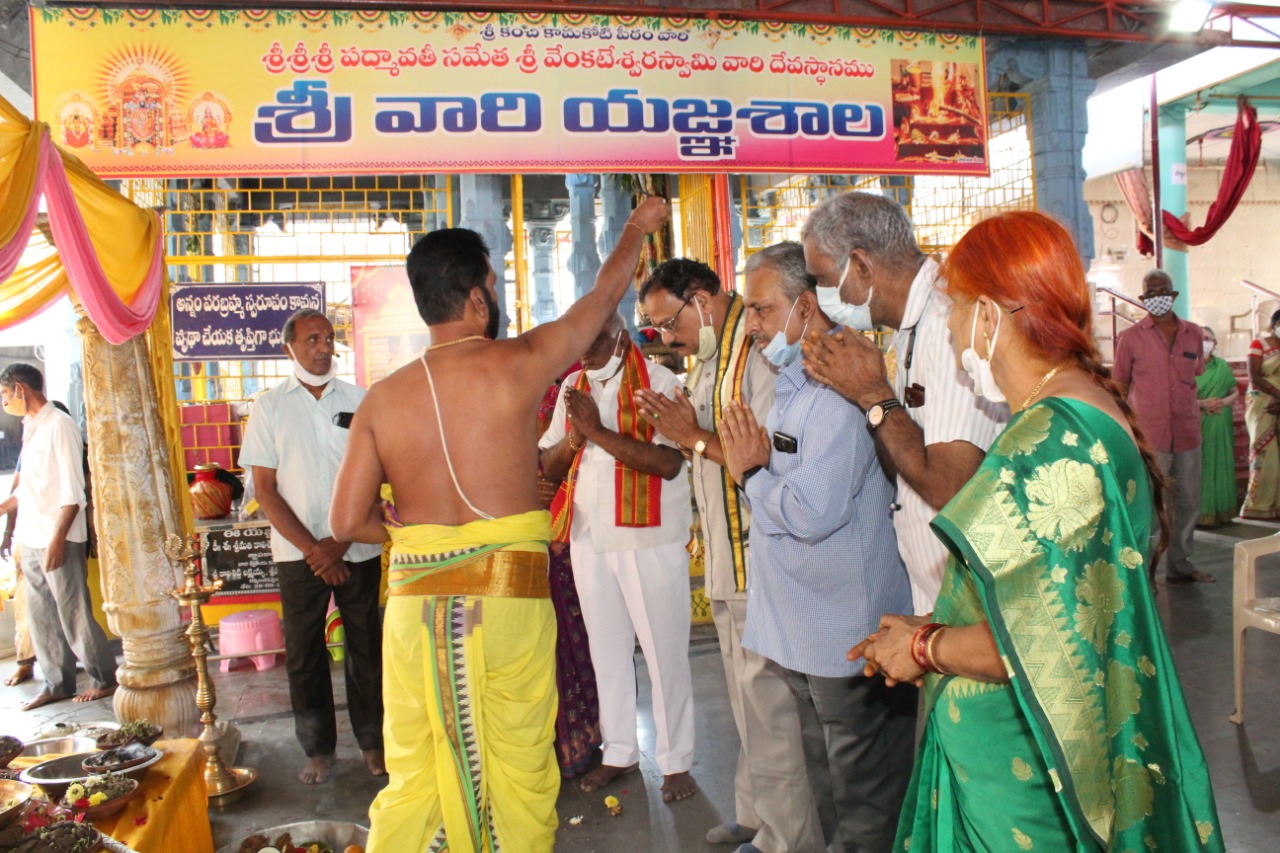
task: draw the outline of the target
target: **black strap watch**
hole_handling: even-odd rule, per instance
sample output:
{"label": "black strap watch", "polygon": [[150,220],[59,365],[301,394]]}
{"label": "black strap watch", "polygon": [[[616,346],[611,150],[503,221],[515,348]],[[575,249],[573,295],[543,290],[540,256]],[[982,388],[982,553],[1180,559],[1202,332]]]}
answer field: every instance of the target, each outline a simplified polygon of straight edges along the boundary
{"label": "black strap watch", "polygon": [[868,429],[874,432],[884,421],[889,411],[895,408],[901,408],[903,404],[897,398],[890,398],[873,405],[866,411],[866,420]]}

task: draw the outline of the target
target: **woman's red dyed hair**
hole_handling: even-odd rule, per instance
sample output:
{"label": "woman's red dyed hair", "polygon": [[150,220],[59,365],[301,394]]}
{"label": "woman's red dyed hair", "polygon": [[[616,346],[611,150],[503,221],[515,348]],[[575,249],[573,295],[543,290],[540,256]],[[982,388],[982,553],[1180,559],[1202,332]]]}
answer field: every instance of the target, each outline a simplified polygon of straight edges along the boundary
{"label": "woman's red dyed hair", "polygon": [[1129,424],[1151,480],[1154,508],[1160,531],[1158,545],[1148,561],[1151,572],[1167,546],[1169,526],[1165,506],[1165,482],[1157,462],[1120,387],[1111,379],[1109,370],[1102,364],[1093,333],[1092,303],[1081,259],[1070,233],[1054,219],[1036,211],[1011,211],[990,217],[976,224],[962,237],[944,263],[943,270],[949,294],[970,299],[986,298],[1013,312],[1004,322],[1013,322],[1028,345],[1039,352],[1046,361],[1063,365],[1071,362],[1091,375],[1096,383],[1112,395]]}
{"label": "woman's red dyed hair", "polygon": [[1097,361],[1098,355],[1093,333],[1092,306],[1081,259],[1070,235],[1064,227],[1049,216],[1035,211],[1012,211],[990,217],[974,225],[957,244],[945,262],[944,271],[948,292],[972,299],[980,297],[992,300],[1010,310],[1021,308],[1004,322],[1014,321],[1024,339],[1051,362],[1085,358]]}

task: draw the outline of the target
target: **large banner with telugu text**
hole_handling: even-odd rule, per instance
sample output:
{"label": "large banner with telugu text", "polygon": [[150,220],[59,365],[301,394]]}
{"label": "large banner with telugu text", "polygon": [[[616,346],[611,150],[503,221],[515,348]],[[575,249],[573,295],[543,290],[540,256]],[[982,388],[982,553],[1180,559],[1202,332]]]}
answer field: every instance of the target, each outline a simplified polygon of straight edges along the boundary
{"label": "large banner with telugu text", "polygon": [[332,174],[383,172],[747,171],[882,174],[921,173],[987,174],[983,44],[980,37],[801,24],[556,14],[384,11],[85,9],[47,6],[31,8],[36,113],[53,128],[55,139],[104,177]]}

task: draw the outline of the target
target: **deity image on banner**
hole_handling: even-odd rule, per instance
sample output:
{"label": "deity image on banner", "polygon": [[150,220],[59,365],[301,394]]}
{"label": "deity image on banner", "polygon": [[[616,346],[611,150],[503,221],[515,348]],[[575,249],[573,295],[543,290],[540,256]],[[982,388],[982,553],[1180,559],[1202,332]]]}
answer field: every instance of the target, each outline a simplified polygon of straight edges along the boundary
{"label": "deity image on banner", "polygon": [[93,106],[77,92],[58,110],[58,119],[62,133],[62,143],[66,148],[77,149],[89,148],[96,150],[94,131],[98,121],[98,112]]}
{"label": "deity image on banner", "polygon": [[109,60],[101,78],[106,102],[98,132],[100,140],[111,147],[117,155],[173,153],[175,142],[189,134],[189,120],[179,106],[186,92],[185,76],[176,58],[159,49],[124,49]]}
{"label": "deity image on banner", "polygon": [[982,95],[975,85],[980,71],[978,64],[908,59],[893,59],[891,65],[891,83],[893,95],[893,131],[897,161],[946,161],[963,162],[983,159],[986,131],[984,112],[981,105]]}
{"label": "deity image on banner", "polygon": [[202,96],[192,103],[187,112],[188,124],[195,129],[188,139],[193,148],[207,149],[226,148],[229,144],[229,136],[227,128],[232,119],[231,112],[225,101],[206,91]]}

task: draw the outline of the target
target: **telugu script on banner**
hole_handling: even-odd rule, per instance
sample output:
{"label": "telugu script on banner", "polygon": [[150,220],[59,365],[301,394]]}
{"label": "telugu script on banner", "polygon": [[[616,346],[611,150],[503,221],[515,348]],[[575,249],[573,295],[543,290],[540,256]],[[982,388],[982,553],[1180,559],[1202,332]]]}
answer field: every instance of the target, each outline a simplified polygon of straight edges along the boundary
{"label": "telugu script on banner", "polygon": [[803,24],[552,14],[374,11],[99,9],[44,7],[31,9],[37,117],[51,124],[57,141],[105,177],[330,174],[381,172],[758,171],[987,174],[983,49],[980,37]]}
{"label": "telugu script on banner", "polygon": [[305,308],[325,311],[324,284],[265,284],[236,283],[219,285],[174,285],[169,292],[173,342],[173,359],[180,361],[229,361],[283,358],[283,325],[290,315]]}

